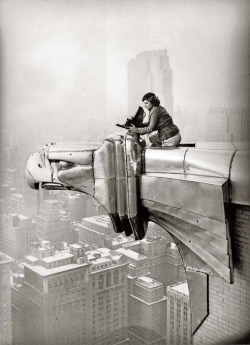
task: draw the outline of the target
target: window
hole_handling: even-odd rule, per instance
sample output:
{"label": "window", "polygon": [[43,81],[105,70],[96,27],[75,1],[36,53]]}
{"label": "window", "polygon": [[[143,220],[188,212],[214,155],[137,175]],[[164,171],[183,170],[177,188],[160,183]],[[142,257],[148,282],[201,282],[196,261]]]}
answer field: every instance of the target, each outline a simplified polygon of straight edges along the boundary
{"label": "window", "polygon": [[119,280],[119,275],[118,270],[115,270],[114,273],[114,284],[118,284]]}
{"label": "window", "polygon": [[100,274],[98,278],[98,288],[101,289],[104,287],[104,279],[103,274]]}
{"label": "window", "polygon": [[106,276],[106,285],[107,287],[111,286],[111,274],[109,271]]}

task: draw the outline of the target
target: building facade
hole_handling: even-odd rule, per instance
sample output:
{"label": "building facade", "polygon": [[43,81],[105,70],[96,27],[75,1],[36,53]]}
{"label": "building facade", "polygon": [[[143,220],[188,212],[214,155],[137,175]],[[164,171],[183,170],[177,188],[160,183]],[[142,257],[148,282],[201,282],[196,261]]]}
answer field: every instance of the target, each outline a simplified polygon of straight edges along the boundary
{"label": "building facade", "polygon": [[32,222],[32,219],[22,215],[18,214],[3,214],[3,251],[14,259],[19,260],[24,259],[25,255],[29,253],[34,236],[34,226]]}
{"label": "building facade", "polygon": [[39,210],[38,216],[34,218],[35,234],[37,239],[48,240],[57,248],[60,249],[62,242],[69,241],[71,238],[71,231],[72,231],[70,223],[70,218],[66,211],[61,209],[61,203],[57,200],[51,199],[53,200],[45,200],[43,201]]}
{"label": "building facade", "polygon": [[77,228],[79,235],[79,240],[81,243],[85,243],[98,246],[96,247],[107,247],[107,243],[111,244],[111,234],[115,235],[109,216],[105,215],[83,218],[81,223],[77,223]]}
{"label": "building facade", "polygon": [[[56,252],[46,240],[41,247],[37,247],[31,252],[38,256],[28,255],[24,264],[24,274],[22,290],[23,317],[26,326],[21,344],[34,345],[72,344],[76,345],[89,344],[124,344],[128,343],[127,322],[128,317],[127,284],[127,263],[124,257],[120,257],[118,261],[113,259],[112,255],[105,255],[99,251],[89,251],[87,246],[75,244],[70,245],[64,250]],[[14,324],[18,325],[18,320],[16,316]],[[16,295],[16,302],[20,300]],[[17,287],[15,293],[18,294]]]}
{"label": "building facade", "polygon": [[167,308],[167,344],[176,345],[187,345],[192,344],[191,314],[189,294],[188,284],[185,281],[184,283],[180,283],[167,287],[167,301],[168,299]]}
{"label": "building facade", "polygon": [[11,318],[11,296],[10,275],[10,266],[12,259],[0,251],[0,336],[0,345],[12,345]]}
{"label": "building facade", "polygon": [[141,276],[134,280],[133,287],[129,295],[129,330],[130,344],[137,345],[155,344],[158,345],[165,344],[166,336],[166,309],[167,299],[163,293],[163,284],[150,278],[145,276]]}
{"label": "building facade", "polygon": [[208,140],[211,141],[227,142],[240,141],[245,141],[249,142],[250,140],[249,127],[250,129],[250,109],[216,108],[211,108],[209,112],[208,119]]}
{"label": "building facade", "polygon": [[154,92],[160,99],[162,105],[167,109],[170,114],[173,114],[174,107],[173,90],[172,92],[173,77],[172,70],[169,63],[169,57],[166,50],[155,50],[151,51],[147,51],[137,54],[135,58],[129,61],[128,66],[128,112],[129,116],[134,115],[140,104],[144,94],[148,92]]}

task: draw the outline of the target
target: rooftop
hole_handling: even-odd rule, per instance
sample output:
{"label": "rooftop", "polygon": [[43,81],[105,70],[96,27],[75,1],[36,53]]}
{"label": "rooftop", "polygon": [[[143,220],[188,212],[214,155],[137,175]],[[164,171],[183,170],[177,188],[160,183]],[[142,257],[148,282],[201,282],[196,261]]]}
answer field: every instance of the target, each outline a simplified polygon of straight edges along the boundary
{"label": "rooftop", "polygon": [[185,281],[184,283],[176,284],[169,287],[169,289],[174,290],[178,292],[187,296],[189,296],[189,290],[188,285]]}
{"label": "rooftop", "polygon": [[144,255],[136,252],[132,250],[123,248],[119,248],[121,249],[117,249],[117,252],[121,253],[130,258],[137,261],[140,261],[148,259],[147,256]]}
{"label": "rooftop", "polygon": [[137,277],[137,282],[144,286],[148,288],[154,288],[162,286],[162,283],[154,280],[151,278],[146,276],[142,276],[138,278]]}

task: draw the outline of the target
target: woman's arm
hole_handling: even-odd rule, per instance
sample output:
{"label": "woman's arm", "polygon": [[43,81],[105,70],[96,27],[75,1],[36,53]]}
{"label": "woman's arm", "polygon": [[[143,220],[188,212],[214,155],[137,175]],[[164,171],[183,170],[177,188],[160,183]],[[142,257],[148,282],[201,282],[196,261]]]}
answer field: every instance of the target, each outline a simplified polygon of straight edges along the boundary
{"label": "woman's arm", "polygon": [[158,124],[160,116],[160,112],[156,109],[150,114],[150,118],[148,123],[145,123],[145,126],[144,126],[137,128],[133,128],[133,130],[132,131],[136,133],[143,134],[150,133],[158,129]]}

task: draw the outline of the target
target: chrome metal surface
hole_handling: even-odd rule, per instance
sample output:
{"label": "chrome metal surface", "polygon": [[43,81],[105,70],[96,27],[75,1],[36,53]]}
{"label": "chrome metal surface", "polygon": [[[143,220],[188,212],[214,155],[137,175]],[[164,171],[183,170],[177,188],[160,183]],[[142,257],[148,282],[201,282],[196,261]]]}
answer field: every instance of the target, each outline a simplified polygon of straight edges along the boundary
{"label": "chrome metal surface", "polygon": [[230,234],[228,229],[225,206],[231,203],[236,203],[250,205],[250,152],[249,145],[238,143],[198,143],[193,147],[186,147],[170,149],[143,149],[142,144],[130,135],[113,134],[106,138],[102,145],[54,144],[47,145],[38,152],[31,155],[26,164],[26,177],[29,184],[32,188],[61,189],[74,189],[88,194],[100,202],[112,219],[115,231],[119,232],[124,231],[128,236],[133,232],[136,239],[140,239],[145,236],[148,219],[165,228],[173,237],[177,244],[182,256],[187,275],[191,298],[192,308],[192,326],[194,332],[207,314],[206,294],[207,288],[206,284],[207,274],[219,276],[229,282],[233,282],[233,274],[231,244]]}
{"label": "chrome metal surface", "polygon": [[148,209],[153,209],[176,217],[177,218],[185,220],[190,224],[201,227],[201,228],[210,232],[223,239],[227,239],[227,232],[226,223],[221,222],[204,216],[199,214],[187,211],[179,208],[156,202],[147,200],[142,200],[143,206]]}
{"label": "chrome metal surface", "polygon": [[145,168],[144,173],[155,173],[160,172],[166,173],[170,172],[174,174],[176,173],[180,174],[184,174],[184,161],[187,148],[178,148],[180,149],[168,150],[162,150],[146,149],[145,156]]}
{"label": "chrome metal surface", "polygon": [[224,150],[218,150],[192,149],[188,149],[185,158],[184,167],[186,175],[199,175],[206,176],[221,177],[228,178],[230,173],[230,167],[231,161],[234,151]]}
{"label": "chrome metal surface", "polygon": [[161,216],[158,212],[150,211],[149,219],[162,227],[184,244],[193,252],[198,256],[217,272],[218,275],[227,281],[231,283],[231,268],[227,266],[229,266],[230,261],[228,255],[218,251],[216,252],[215,248],[213,248],[213,252],[210,251],[212,247],[208,244],[204,243],[204,241],[197,241],[197,238],[194,238],[191,234],[186,232],[186,228],[183,232],[183,228],[179,228],[174,224],[169,224],[167,219],[165,219],[163,213]]}
{"label": "chrome metal surface", "polygon": [[199,214],[212,219],[225,222],[224,204],[223,193],[223,189],[227,188],[226,179],[218,179],[210,178],[209,185],[205,179],[203,184],[200,179],[197,182],[193,180],[191,181],[181,178],[180,180],[177,175],[173,175],[172,178],[168,175],[164,176],[160,176],[156,174],[144,174],[141,178],[141,196],[142,200],[148,200],[167,205],[191,212]]}
{"label": "chrome metal surface", "polygon": [[207,298],[208,294],[208,278],[207,274],[196,271],[188,270],[186,272],[190,296],[190,300],[192,313],[191,312],[192,324],[192,333],[194,334],[204,320],[208,315],[208,302]]}
{"label": "chrome metal surface", "polygon": [[76,189],[85,193],[91,196],[94,196],[94,184],[93,167],[91,166],[76,166],[69,169],[60,170],[58,173],[58,180],[62,182],[68,186],[72,186],[73,185]]}
{"label": "chrome metal surface", "polygon": [[231,182],[231,202],[237,204],[250,205],[250,150],[242,150],[236,152],[233,158],[232,162],[230,178]]}

